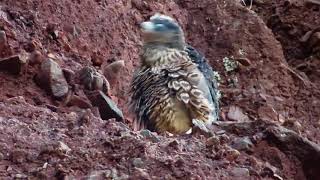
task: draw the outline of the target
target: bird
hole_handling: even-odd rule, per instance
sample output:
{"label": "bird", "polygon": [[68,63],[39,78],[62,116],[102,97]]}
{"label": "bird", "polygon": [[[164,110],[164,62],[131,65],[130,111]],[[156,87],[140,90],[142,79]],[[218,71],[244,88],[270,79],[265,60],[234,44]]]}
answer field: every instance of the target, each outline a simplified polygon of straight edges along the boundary
{"label": "bird", "polygon": [[140,26],[142,41],[142,50],[140,56],[140,65],[134,72],[129,87],[130,98],[129,103],[129,110],[135,114],[134,122],[134,128],[138,130],[146,129],[160,133],[167,132],[173,134],[182,134],[189,133],[193,127],[198,127],[203,130],[208,131],[207,127],[219,119],[219,92],[216,78],[214,76],[214,71],[203,54],[186,42],[184,33],[178,22],[170,16],[159,13],[155,13],[148,20],[141,23]]}

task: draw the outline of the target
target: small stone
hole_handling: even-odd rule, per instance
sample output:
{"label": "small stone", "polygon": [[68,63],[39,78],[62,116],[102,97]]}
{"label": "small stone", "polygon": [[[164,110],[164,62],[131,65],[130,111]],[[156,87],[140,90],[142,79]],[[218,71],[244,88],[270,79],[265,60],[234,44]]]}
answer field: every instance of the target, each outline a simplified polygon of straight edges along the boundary
{"label": "small stone", "polygon": [[278,120],[282,125],[285,121],[285,117],[283,115],[279,114],[278,116]]}
{"label": "small stone", "polygon": [[211,136],[213,137],[209,137],[206,141],[206,146],[209,147],[216,146],[220,145],[220,139],[216,136]]}
{"label": "small stone", "polygon": [[202,135],[208,138],[209,137],[213,136],[213,133],[211,132],[203,121],[196,119],[192,119],[192,135],[200,135],[200,136]]}
{"label": "small stone", "polygon": [[132,161],[133,166],[138,168],[142,168],[144,165],[144,163],[141,158],[134,158]]}
{"label": "small stone", "polygon": [[244,121],[248,121],[249,119],[249,117],[243,113],[242,109],[240,107],[236,106],[231,106],[227,115],[228,119],[235,121],[243,122]]}
{"label": "small stone", "polygon": [[160,142],[160,140],[155,134],[150,131],[146,129],[144,129],[140,131],[140,134],[146,138],[151,140],[151,141],[155,143]]}
{"label": "small stone", "polygon": [[89,124],[92,116],[91,110],[89,109],[87,109],[84,113],[83,112],[79,121],[79,125],[82,126],[85,124]]}
{"label": "small stone", "polygon": [[226,131],[224,130],[220,130],[215,133],[217,135],[221,135],[226,133]]}
{"label": "small stone", "polygon": [[45,59],[43,55],[42,56],[41,52],[36,50],[37,51],[33,51],[35,52],[31,53],[29,60],[29,64],[32,65],[41,64],[44,60]]}
{"label": "small stone", "polygon": [[261,133],[256,133],[256,134],[252,136],[252,139],[251,137],[252,142],[256,144],[264,139],[265,135],[264,133],[260,132]]}
{"label": "small stone", "polygon": [[104,75],[111,84],[114,84],[116,80],[120,77],[121,77],[119,73],[120,73],[125,66],[125,64],[123,60],[119,60],[119,61],[112,62],[111,64],[107,65],[106,62],[103,63],[101,67],[102,71]]}
{"label": "small stone", "polygon": [[137,168],[136,167],[133,173],[131,178],[134,179],[147,180],[151,179],[149,174],[147,173],[145,169]]}
{"label": "small stone", "polygon": [[86,89],[91,91],[98,90],[102,91],[107,94],[109,93],[110,89],[110,85],[106,78],[95,69],[92,67],[91,67],[88,66],[83,68],[78,72],[79,76],[79,83],[83,85]]}
{"label": "small stone", "polygon": [[4,51],[5,47],[6,49],[7,43],[7,37],[5,31],[0,31],[0,52]]}
{"label": "small stone", "polygon": [[14,177],[14,178],[19,179],[26,179],[29,177],[27,175],[21,174],[16,174]]}
{"label": "small stone", "polygon": [[66,144],[60,141],[57,143],[56,149],[57,151],[63,153],[64,154],[68,154],[71,150]]}
{"label": "small stone", "polygon": [[239,168],[235,167],[237,168],[233,168],[230,173],[230,175],[236,177],[240,177],[245,178],[250,176],[249,171],[247,168]]}
{"label": "small stone", "polygon": [[93,105],[98,107],[102,119],[106,120],[114,118],[118,121],[122,121],[124,118],[124,117],[122,112],[112,100],[112,99],[107,96],[101,91],[94,91],[92,92],[87,92],[87,96]]}
{"label": "small stone", "polygon": [[71,113],[66,113],[65,116],[64,120],[68,122],[75,122],[79,117],[77,113],[75,112],[69,112]]}
{"label": "small stone", "polygon": [[8,166],[6,170],[8,172],[13,170],[14,169],[10,166]]}
{"label": "small stone", "polygon": [[27,58],[25,54],[20,54],[22,55],[16,55],[1,59],[0,60],[0,70],[4,71],[17,75],[21,73],[25,67],[25,66],[27,62]]}
{"label": "small stone", "polygon": [[113,179],[118,179],[119,178],[117,169],[113,168],[112,167],[110,174],[107,174],[104,176],[109,177]]}
{"label": "small stone", "polygon": [[236,160],[237,160],[240,155],[240,152],[238,150],[234,149],[230,149],[225,152],[227,154],[225,155],[227,160],[231,162],[235,161]]}
{"label": "small stone", "polygon": [[60,141],[58,143],[58,149],[62,151],[63,152],[67,153],[72,150],[64,143]]}
{"label": "small stone", "polygon": [[179,144],[180,143],[176,140],[171,141],[168,145],[168,147],[170,147],[176,150],[179,150],[180,149]]}
{"label": "small stone", "polygon": [[57,63],[53,60],[49,58],[43,62],[42,62],[40,71],[38,73],[35,80],[38,85],[48,91],[55,97],[60,99],[61,98],[65,97],[67,94],[69,89],[68,84],[60,67],[58,63]]}
{"label": "small stone", "polygon": [[90,173],[91,174],[84,179],[89,180],[100,180],[100,179],[102,180],[107,178],[108,179],[113,177],[118,177],[116,178],[114,179],[119,179],[118,176],[116,175],[112,175],[112,171],[110,170],[100,170],[98,171],[94,171]]}
{"label": "small stone", "polygon": [[224,134],[220,136],[219,137],[221,145],[222,144],[227,144],[230,140],[229,136],[225,134]]}
{"label": "small stone", "polygon": [[241,138],[237,138],[233,141],[231,146],[236,149],[241,151],[242,150],[248,150],[252,148],[253,146],[253,144],[249,137],[245,137]]}
{"label": "small stone", "polygon": [[93,52],[93,54],[91,56],[91,61],[94,66],[101,66],[101,65],[103,62],[103,58],[100,52],[99,51],[97,52]]}
{"label": "small stone", "polygon": [[57,56],[54,54],[50,53],[46,55],[48,56],[47,57],[53,60],[57,60]]}
{"label": "small stone", "polygon": [[42,167],[42,169],[46,169],[48,167],[48,163],[46,162],[45,162]]}
{"label": "small stone", "polygon": [[269,163],[270,162],[266,162],[264,165],[264,167],[261,172],[260,175],[264,177],[265,176],[271,176],[271,177],[275,175],[275,173],[279,172],[278,171],[278,168],[277,168]]}

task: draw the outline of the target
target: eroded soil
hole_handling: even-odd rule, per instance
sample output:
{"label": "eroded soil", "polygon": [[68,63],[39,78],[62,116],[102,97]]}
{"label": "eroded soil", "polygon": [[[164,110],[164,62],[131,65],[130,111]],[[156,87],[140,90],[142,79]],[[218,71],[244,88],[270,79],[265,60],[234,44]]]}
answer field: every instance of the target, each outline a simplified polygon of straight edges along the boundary
{"label": "eroded soil", "polygon": [[[125,114],[125,122],[104,121],[91,109],[83,109],[74,106],[68,107],[61,101],[55,99],[34,83],[34,76],[39,70],[39,64],[30,64],[21,75],[13,75],[0,71],[0,176],[4,179],[20,178],[41,179],[209,179],[319,179],[320,175],[311,171],[317,167],[311,166],[295,154],[282,148],[260,136],[264,129],[237,131],[226,131],[219,129],[216,140],[200,136],[174,137],[131,131],[132,114],[127,111],[127,90],[134,68],[138,66],[141,43],[138,24],[156,12],[166,13],[177,19],[185,31],[187,41],[203,53],[207,58],[214,69],[221,75],[220,88],[222,92],[221,107],[221,121],[233,120],[229,113],[237,111],[236,121],[246,120],[253,121],[261,120],[283,126],[318,144],[320,143],[320,100],[319,77],[320,39],[317,34],[320,5],[306,4],[302,1],[255,1],[251,10],[237,1],[200,0],[196,2],[187,0],[174,1],[170,0],[148,1],[138,0],[98,0],[94,1],[60,0],[53,1],[39,0],[1,0],[0,5],[0,29],[6,33],[8,44],[1,50],[0,57],[4,58],[15,54],[39,52],[43,55],[53,54],[57,63],[62,67],[75,72],[88,65],[100,68],[101,64],[96,62],[102,61],[107,65],[115,61],[124,60],[126,66],[116,78],[109,79],[112,99]],[[253,144],[246,148],[232,149],[232,144],[245,136],[248,136]],[[225,71],[223,59],[226,58],[240,62],[238,68],[230,72]],[[310,37],[305,37],[306,33],[313,30]]]}

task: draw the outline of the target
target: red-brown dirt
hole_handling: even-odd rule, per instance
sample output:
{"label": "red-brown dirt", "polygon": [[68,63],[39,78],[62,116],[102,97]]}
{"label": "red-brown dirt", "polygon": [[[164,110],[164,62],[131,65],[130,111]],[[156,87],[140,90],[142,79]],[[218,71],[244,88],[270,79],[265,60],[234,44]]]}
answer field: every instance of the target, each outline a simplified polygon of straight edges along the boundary
{"label": "red-brown dirt", "polygon": [[[205,55],[214,69],[221,74],[220,88],[222,92],[221,107],[221,121],[229,121],[228,112],[238,108],[251,121],[261,120],[278,124],[293,130],[319,145],[320,141],[320,74],[318,69],[320,54],[320,40],[316,36],[317,30],[306,42],[301,42],[301,38],[308,32],[319,27],[319,5],[306,4],[302,1],[254,1],[251,11],[240,2],[211,0],[162,0],[154,1],[132,0],[57,0],[53,1],[39,0],[1,0],[0,5],[0,29],[7,34],[8,44],[0,53],[0,59],[26,51],[31,54],[36,50],[43,55],[52,54],[61,67],[76,72],[88,64],[99,69],[100,60],[108,64],[118,60],[124,60],[125,68],[110,85],[112,98],[125,115],[125,122],[104,121],[89,109],[82,109],[75,107],[67,107],[63,102],[54,99],[34,82],[34,76],[39,70],[39,64],[29,64],[21,75],[13,75],[0,71],[0,177],[4,179],[22,178],[37,179],[273,179],[319,179],[320,175],[311,171],[318,167],[312,167],[298,156],[267,140],[253,140],[253,147],[246,150],[241,149],[239,154],[229,146],[243,136],[248,136],[253,139],[261,134],[263,129],[251,133],[251,129],[247,129],[247,133],[226,131],[213,145],[208,145],[210,141],[203,136],[195,137],[170,137],[163,135],[145,135],[131,130],[132,114],[128,113],[127,104],[128,99],[127,90],[133,71],[139,64],[139,55],[141,44],[138,24],[156,12],[165,13],[177,19],[184,29],[187,41]],[[226,72],[223,59],[233,59],[241,63],[237,69],[231,72]]]}

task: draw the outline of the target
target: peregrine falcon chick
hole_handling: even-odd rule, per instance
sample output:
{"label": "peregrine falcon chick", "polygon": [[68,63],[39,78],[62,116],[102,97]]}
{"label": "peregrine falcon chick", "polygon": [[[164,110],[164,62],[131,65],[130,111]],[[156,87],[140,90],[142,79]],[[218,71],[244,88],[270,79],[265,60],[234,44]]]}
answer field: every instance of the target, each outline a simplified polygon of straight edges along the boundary
{"label": "peregrine falcon chick", "polygon": [[205,127],[218,119],[219,102],[217,85],[213,71],[204,56],[191,46],[186,44],[184,34],[182,29],[174,19],[168,16],[157,13],[148,21],[141,23],[141,27],[143,42],[143,46],[142,53],[140,57],[140,66],[136,71],[133,77],[130,88],[130,108],[136,116],[134,123],[137,129],[147,128],[151,131],[164,132],[166,131],[173,134],[180,134],[185,133],[190,130],[194,125],[199,126],[199,122]]}

